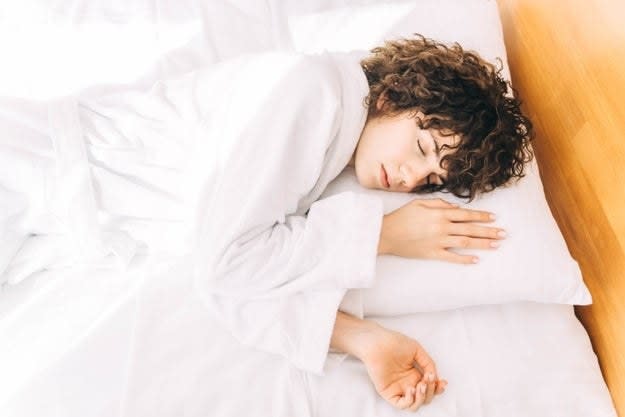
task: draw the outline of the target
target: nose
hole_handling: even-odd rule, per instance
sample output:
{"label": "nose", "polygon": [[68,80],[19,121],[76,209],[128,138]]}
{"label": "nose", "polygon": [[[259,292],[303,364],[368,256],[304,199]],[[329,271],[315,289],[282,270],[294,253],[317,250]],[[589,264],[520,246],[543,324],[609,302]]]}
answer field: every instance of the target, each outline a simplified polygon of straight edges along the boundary
{"label": "nose", "polygon": [[437,174],[441,169],[438,164],[437,158],[429,158],[426,160],[416,158],[407,161],[401,165],[399,169],[403,184],[410,189],[427,184],[428,177],[434,173]]}

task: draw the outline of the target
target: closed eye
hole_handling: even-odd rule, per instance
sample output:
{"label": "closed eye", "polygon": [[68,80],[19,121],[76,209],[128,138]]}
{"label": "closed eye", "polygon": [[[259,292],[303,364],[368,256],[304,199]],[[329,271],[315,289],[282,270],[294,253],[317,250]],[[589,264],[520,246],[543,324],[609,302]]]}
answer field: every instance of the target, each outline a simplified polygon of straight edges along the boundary
{"label": "closed eye", "polygon": [[420,141],[421,140],[417,140],[418,147],[421,152],[423,156],[425,156],[425,152],[422,147]]}

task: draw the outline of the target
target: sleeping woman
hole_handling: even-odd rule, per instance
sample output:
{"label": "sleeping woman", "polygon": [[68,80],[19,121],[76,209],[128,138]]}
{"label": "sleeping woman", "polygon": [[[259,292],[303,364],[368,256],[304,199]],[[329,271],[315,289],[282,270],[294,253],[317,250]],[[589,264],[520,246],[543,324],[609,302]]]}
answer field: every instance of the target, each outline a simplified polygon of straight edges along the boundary
{"label": "sleeping woman", "polygon": [[[363,361],[377,392],[396,408],[415,410],[443,391],[446,384],[426,350],[416,341],[363,318],[361,304],[346,301],[347,290],[372,287],[378,254],[469,264],[477,262],[476,256],[454,253],[454,248],[494,249],[502,235],[491,213],[465,209],[438,199],[419,198],[385,215],[380,198],[349,191],[320,199],[325,187],[351,164],[361,186],[395,192],[422,194],[440,190],[471,199],[523,175],[524,166],[531,158],[532,127],[499,70],[473,53],[421,37],[385,43],[366,56],[360,53],[308,55],[276,52],[243,56],[155,85],[148,93],[133,91],[93,98],[85,95],[77,102],[51,107],[49,112],[57,154],[66,150],[67,171],[73,173],[88,158],[90,179],[98,209],[120,218],[165,220],[186,219],[189,223],[189,239],[176,239],[158,227],[151,236],[146,233],[148,221],[135,230],[123,229],[157,255],[164,242],[191,252],[194,288],[209,314],[245,345],[284,357],[299,370],[322,374],[348,353]],[[80,210],[67,223],[96,221]]]}
{"label": "sleeping woman", "polygon": [[[351,54],[325,54],[317,56],[275,56],[229,66],[221,78],[230,93],[215,98],[224,116],[213,116],[212,132],[220,132],[210,149],[215,158],[211,178],[204,184],[199,198],[194,282],[208,309],[244,344],[286,357],[293,365],[305,371],[321,373],[345,352],[362,360],[378,393],[396,408],[415,410],[443,392],[447,382],[438,375],[434,361],[418,342],[361,317],[361,308],[341,304],[347,290],[373,286],[376,257],[383,254],[466,264],[478,262],[477,256],[454,253],[453,248],[493,249],[506,232],[492,225],[493,213],[465,209],[438,199],[416,199],[385,216],[379,199],[349,191],[319,200],[324,188],[348,165],[352,165],[361,186],[395,192],[422,194],[441,190],[469,199],[523,176],[524,166],[531,158],[532,125],[522,112],[501,72],[472,52],[421,37],[387,42],[364,58]],[[233,101],[255,100],[249,111],[232,115]],[[248,89],[260,87],[265,93],[251,97]]]}

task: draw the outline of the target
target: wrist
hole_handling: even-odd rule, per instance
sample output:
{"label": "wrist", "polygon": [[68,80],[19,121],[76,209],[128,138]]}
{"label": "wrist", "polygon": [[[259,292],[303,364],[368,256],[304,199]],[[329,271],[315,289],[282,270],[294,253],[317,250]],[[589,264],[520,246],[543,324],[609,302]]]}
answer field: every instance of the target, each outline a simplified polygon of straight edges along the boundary
{"label": "wrist", "polygon": [[390,242],[391,240],[389,236],[389,224],[388,215],[384,215],[382,221],[380,235],[378,246],[378,255],[386,255],[392,253]]}
{"label": "wrist", "polygon": [[331,347],[337,350],[351,355],[361,360],[364,359],[375,344],[382,327],[376,323],[372,321],[360,319],[339,311],[337,317],[331,341]]}

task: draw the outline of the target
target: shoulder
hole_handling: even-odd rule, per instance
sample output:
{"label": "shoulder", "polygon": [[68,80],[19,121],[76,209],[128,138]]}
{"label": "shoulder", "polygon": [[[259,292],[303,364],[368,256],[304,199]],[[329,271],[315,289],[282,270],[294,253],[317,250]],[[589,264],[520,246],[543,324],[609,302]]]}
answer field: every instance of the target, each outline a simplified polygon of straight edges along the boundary
{"label": "shoulder", "polygon": [[340,97],[341,91],[341,75],[335,63],[328,54],[285,54],[282,59],[288,62],[288,70],[285,75],[291,85],[291,87],[301,91],[310,93],[318,99],[336,99]]}
{"label": "shoulder", "polygon": [[339,83],[340,79],[340,74],[334,60],[332,60],[330,54],[307,55],[301,54],[296,59],[297,61],[295,69],[311,79],[315,79],[325,84]]}

